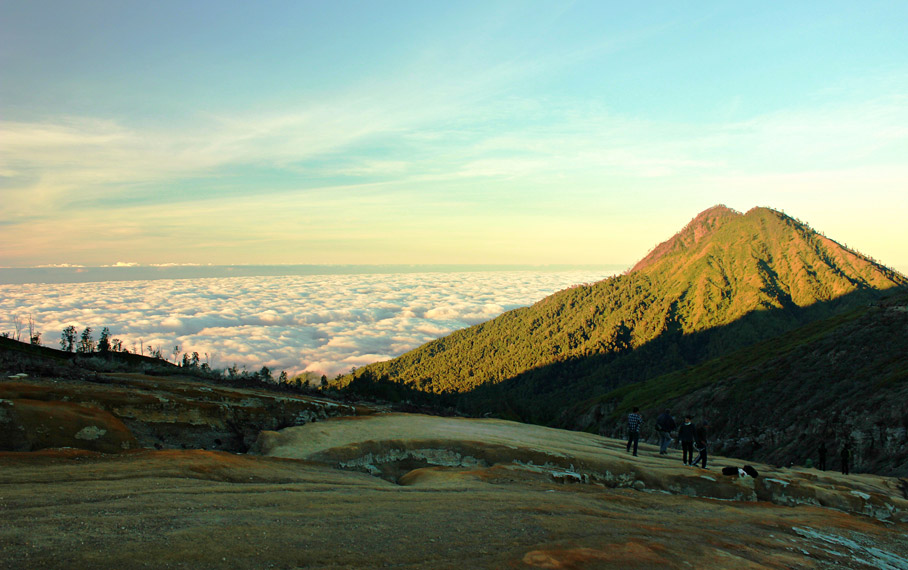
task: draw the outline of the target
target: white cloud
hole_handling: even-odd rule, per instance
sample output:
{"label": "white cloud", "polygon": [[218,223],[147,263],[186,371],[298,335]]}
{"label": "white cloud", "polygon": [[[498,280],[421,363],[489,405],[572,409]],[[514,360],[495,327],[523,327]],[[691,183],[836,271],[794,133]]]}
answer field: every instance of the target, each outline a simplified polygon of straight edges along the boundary
{"label": "white cloud", "polygon": [[[392,358],[450,332],[494,317],[504,311],[531,304],[551,293],[574,284],[599,280],[608,275],[586,271],[550,272],[503,272],[251,277],[60,284],[0,285],[0,314],[34,318],[45,345],[58,347],[61,330],[72,324],[80,331],[91,326],[96,336],[105,325],[130,351],[137,345],[158,347],[171,360],[175,344],[185,353],[198,352],[204,361],[206,353],[216,369],[234,365],[256,371],[263,365],[293,374],[306,371],[332,376],[369,363]],[[13,324],[0,321],[0,332],[12,331]]]}

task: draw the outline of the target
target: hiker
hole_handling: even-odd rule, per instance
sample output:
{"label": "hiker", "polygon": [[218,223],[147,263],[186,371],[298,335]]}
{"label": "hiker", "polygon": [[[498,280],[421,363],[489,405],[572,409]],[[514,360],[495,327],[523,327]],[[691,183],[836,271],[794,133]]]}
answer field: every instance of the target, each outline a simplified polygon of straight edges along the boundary
{"label": "hiker", "polygon": [[659,436],[660,454],[664,455],[667,453],[667,449],[673,440],[671,436],[671,432],[678,427],[670,414],[670,409],[665,409],[663,413],[658,416],[656,422],[656,426]]}
{"label": "hiker", "polygon": [[708,430],[709,424],[707,420],[704,420],[700,425],[695,428],[695,444],[696,448],[699,452],[697,458],[693,460],[691,464],[695,465],[702,460],[702,468],[707,469],[708,449]]}
{"label": "hiker", "polygon": [[846,441],[843,445],[841,452],[841,470],[842,474],[848,475],[850,473],[849,464],[850,459],[851,455],[850,442]]}
{"label": "hiker", "polygon": [[680,441],[682,449],[682,460],[684,465],[687,466],[691,465],[693,454],[693,447],[695,435],[695,428],[690,415],[686,415],[684,423],[680,427],[678,433],[678,440]]}
{"label": "hiker", "polygon": [[818,465],[820,470],[825,471],[826,469],[826,460],[827,450],[825,445],[825,441],[821,441],[818,451],[819,461]]}
{"label": "hiker", "polygon": [[628,416],[628,432],[627,451],[631,453],[631,448],[633,443],[633,455],[637,456],[639,436],[639,432],[643,419],[639,412],[639,407],[634,407],[632,412]]}

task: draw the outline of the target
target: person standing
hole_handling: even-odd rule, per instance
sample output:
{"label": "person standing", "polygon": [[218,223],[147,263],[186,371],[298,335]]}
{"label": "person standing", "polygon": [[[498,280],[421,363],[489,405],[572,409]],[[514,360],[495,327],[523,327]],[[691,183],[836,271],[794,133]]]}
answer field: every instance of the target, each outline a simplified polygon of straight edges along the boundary
{"label": "person standing", "polygon": [[628,432],[627,451],[630,452],[633,445],[633,455],[637,456],[639,436],[639,432],[643,419],[639,412],[639,407],[634,407],[632,412],[628,416]]}
{"label": "person standing", "polygon": [[665,409],[657,418],[656,425],[659,436],[660,454],[666,454],[668,447],[672,441],[671,432],[676,429],[677,425],[671,415],[669,409]]}
{"label": "person standing", "polygon": [[851,453],[850,442],[846,441],[843,445],[841,452],[841,470],[842,474],[848,475],[850,471],[849,465],[851,457]]}
{"label": "person standing", "polygon": [[696,459],[691,463],[695,465],[701,460],[703,469],[707,469],[708,449],[708,432],[709,424],[707,420],[704,420],[695,430],[695,445],[699,453]]}
{"label": "person standing", "polygon": [[682,451],[682,459],[684,466],[690,466],[693,458],[693,447],[695,435],[695,427],[691,419],[690,415],[686,415],[684,422],[680,427],[678,433],[678,439],[681,443]]}
{"label": "person standing", "polygon": [[825,441],[821,441],[820,445],[818,449],[819,463],[819,469],[825,472],[826,468],[826,461],[827,449],[825,445]]}

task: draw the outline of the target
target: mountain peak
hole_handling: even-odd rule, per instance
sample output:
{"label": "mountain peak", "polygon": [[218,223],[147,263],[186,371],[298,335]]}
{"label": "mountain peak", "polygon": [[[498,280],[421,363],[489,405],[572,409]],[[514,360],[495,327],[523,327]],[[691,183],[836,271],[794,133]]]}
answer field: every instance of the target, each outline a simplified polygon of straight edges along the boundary
{"label": "mountain peak", "polygon": [[741,213],[724,205],[719,204],[701,212],[680,231],[668,240],[659,244],[646,256],[632,268],[631,272],[641,270],[652,265],[667,255],[681,249],[685,249],[695,244],[726,222],[741,216]]}
{"label": "mountain peak", "polygon": [[473,413],[494,411],[513,418],[543,422],[554,421],[569,406],[618,387],[691,366],[785,332],[811,321],[832,316],[879,299],[888,288],[908,286],[908,279],[822,236],[797,219],[770,208],[755,208],[744,214],[718,205],[699,214],[676,235],[660,245],[628,274],[557,292],[532,306],[511,310],[490,321],[459,330],[391,360],[371,364],[337,381],[337,387],[348,386],[353,394],[394,394],[401,399],[413,399],[426,392],[454,397]]}
{"label": "mountain peak", "polygon": [[692,222],[696,222],[697,220],[704,219],[715,218],[721,216],[736,216],[741,215],[741,213],[722,204],[718,204],[705,210],[697,215]]}

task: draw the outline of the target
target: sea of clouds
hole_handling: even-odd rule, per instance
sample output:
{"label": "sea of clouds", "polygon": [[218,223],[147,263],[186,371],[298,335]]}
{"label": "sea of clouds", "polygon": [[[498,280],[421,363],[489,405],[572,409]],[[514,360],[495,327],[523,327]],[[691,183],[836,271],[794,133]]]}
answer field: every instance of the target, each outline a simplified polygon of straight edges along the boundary
{"label": "sea of clouds", "polygon": [[[62,330],[72,324],[79,332],[91,326],[95,340],[104,326],[131,351],[151,344],[172,361],[175,344],[185,353],[199,352],[204,362],[206,353],[214,369],[235,365],[255,372],[264,365],[276,373],[285,369],[291,376],[305,371],[332,376],[369,363],[389,359],[453,331],[488,320],[508,310],[532,304],[550,294],[573,285],[597,281],[611,275],[604,271],[579,270],[552,272],[510,271],[386,274],[261,276],[74,283],[33,283],[0,285],[0,331],[15,336],[14,317],[26,324],[31,317],[44,345],[58,348]],[[27,324],[21,332],[22,341],[28,338]]]}

